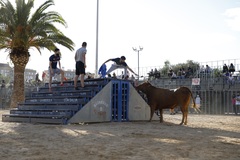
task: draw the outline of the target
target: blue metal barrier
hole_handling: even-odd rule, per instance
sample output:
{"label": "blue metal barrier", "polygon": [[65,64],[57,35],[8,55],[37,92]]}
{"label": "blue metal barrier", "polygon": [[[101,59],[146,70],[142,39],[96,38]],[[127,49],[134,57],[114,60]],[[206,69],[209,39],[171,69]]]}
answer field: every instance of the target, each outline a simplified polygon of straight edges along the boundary
{"label": "blue metal barrier", "polygon": [[112,121],[122,122],[123,121],[128,121],[128,111],[129,89],[129,82],[125,81],[112,80],[112,92],[111,96],[112,114]]}

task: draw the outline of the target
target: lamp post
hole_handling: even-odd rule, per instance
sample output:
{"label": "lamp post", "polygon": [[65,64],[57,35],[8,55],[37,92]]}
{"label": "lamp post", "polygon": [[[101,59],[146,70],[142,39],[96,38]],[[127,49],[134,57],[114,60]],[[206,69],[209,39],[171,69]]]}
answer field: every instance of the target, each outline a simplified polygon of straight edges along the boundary
{"label": "lamp post", "polygon": [[138,54],[138,82],[139,80],[139,52],[143,50],[143,47],[138,46],[140,47],[138,49],[133,47],[133,50],[137,52]]}
{"label": "lamp post", "polygon": [[96,53],[95,68],[95,78],[97,76],[98,72],[98,30],[99,16],[99,0],[97,0],[97,11],[96,26]]}

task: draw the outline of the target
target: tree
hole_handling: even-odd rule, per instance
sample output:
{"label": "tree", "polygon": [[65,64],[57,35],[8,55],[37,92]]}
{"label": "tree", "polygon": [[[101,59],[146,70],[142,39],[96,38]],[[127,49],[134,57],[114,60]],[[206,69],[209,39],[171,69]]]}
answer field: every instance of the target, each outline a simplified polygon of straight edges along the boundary
{"label": "tree", "polygon": [[7,0],[0,0],[0,49],[6,49],[9,53],[10,59],[14,66],[14,85],[12,98],[10,107],[16,107],[17,103],[25,101],[24,90],[24,72],[30,56],[29,49],[34,48],[38,50],[41,55],[41,49],[45,48],[51,51],[56,47],[55,44],[59,44],[69,49],[69,50],[73,50],[74,43],[67,37],[58,29],[53,25],[58,24],[62,25],[66,27],[67,23],[59,13],[52,11],[46,11],[50,6],[54,5],[53,0],[48,0],[41,5],[37,9],[32,15],[30,15],[34,5],[34,0],[29,0],[26,4],[24,0],[16,0],[16,8]]}
{"label": "tree", "polygon": [[162,69],[161,68],[161,72],[163,76],[167,76],[167,74],[169,71],[171,65],[169,60],[166,60],[164,63],[164,65]]}

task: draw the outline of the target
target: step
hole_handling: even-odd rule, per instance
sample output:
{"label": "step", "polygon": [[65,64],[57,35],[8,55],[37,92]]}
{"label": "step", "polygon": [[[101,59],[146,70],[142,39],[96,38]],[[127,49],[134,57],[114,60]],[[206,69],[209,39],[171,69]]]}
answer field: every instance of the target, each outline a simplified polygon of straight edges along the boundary
{"label": "step", "polygon": [[15,115],[14,115],[8,114],[10,115],[2,115],[2,122],[16,122],[33,123],[37,123],[54,124],[67,124],[67,119],[60,117],[62,118],[55,118],[49,117],[51,118],[41,117],[23,117]]}
{"label": "step", "polygon": [[[104,85],[105,85],[111,81],[113,79],[103,78],[99,78],[95,79],[85,79],[84,82],[85,85],[91,84]],[[74,81],[64,81],[64,83],[63,81],[64,85],[69,86],[74,86]],[[59,82],[52,82],[52,87],[57,86],[61,83]],[[45,87],[48,87],[49,83],[45,83]],[[80,85],[80,80],[78,80],[77,83],[78,84]]]}
{"label": "step", "polygon": [[[56,86],[58,87],[52,87],[51,90],[50,94],[51,92],[66,91],[76,91],[76,90],[75,90],[73,86]],[[83,90],[88,90],[96,92],[97,90],[97,92],[101,90],[103,88],[96,85],[89,85],[91,86],[86,86],[83,88],[79,87],[79,90],[77,90],[79,92],[81,92]],[[49,87],[42,87],[37,91],[42,92],[49,92]]]}
{"label": "step", "polygon": [[31,110],[33,111],[25,110],[10,110],[10,115],[18,115],[22,117],[23,114],[23,116],[30,115],[26,117],[28,117],[33,115],[33,117],[43,117],[41,116],[46,117],[51,117],[60,116],[60,117],[62,116],[67,118],[71,118],[69,117],[73,116],[73,112],[69,111],[45,111]]}
{"label": "step", "polygon": [[83,106],[77,105],[29,105],[23,104],[25,105],[19,105],[17,110],[30,110],[45,111],[57,111],[55,110],[64,111],[77,111]]}
{"label": "step", "polygon": [[34,97],[27,99],[25,99],[25,103],[42,103],[46,104],[50,103],[54,103],[54,102],[59,104],[64,103],[71,103],[84,104],[90,99],[79,97],[67,97],[55,96],[53,97]]}
{"label": "step", "polygon": [[37,101],[26,102],[22,102],[17,105],[82,105],[86,104],[89,100],[81,101],[73,101],[69,100],[68,102],[67,98],[64,102],[50,101],[37,102]]}
{"label": "step", "polygon": [[[52,96],[56,96],[54,95],[63,96],[79,96],[92,97],[93,95],[92,91],[90,90],[83,90],[79,91],[75,90],[73,91],[65,91],[49,92],[32,92],[31,97],[37,97]],[[26,98],[28,98],[27,96]]]}

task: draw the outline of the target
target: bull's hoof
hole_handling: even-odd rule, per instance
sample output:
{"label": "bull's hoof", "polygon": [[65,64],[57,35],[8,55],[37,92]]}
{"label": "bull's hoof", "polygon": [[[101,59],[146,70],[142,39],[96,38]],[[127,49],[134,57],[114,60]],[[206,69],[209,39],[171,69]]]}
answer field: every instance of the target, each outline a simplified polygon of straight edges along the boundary
{"label": "bull's hoof", "polygon": [[178,125],[182,125],[184,123],[182,122]]}

